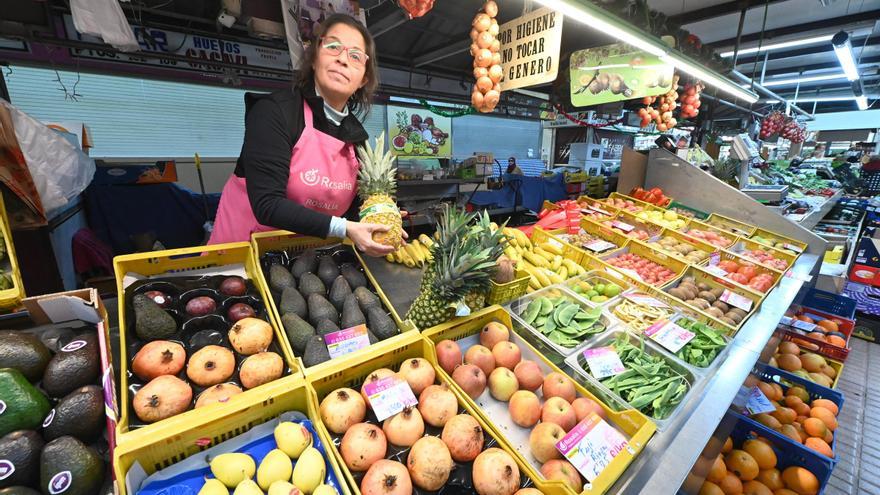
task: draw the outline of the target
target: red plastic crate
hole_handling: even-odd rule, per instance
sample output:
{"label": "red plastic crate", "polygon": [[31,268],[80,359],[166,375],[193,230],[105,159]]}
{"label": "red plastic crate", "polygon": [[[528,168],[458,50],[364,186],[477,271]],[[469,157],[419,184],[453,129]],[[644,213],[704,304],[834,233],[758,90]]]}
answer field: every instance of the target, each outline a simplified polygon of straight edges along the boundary
{"label": "red plastic crate", "polygon": [[813,338],[806,335],[806,331],[786,326],[781,327],[785,330],[782,340],[791,341],[795,340],[809,343],[819,347],[815,352],[819,354],[842,362],[847,359],[850,349],[850,341],[851,335],[855,326],[855,321],[831,314],[806,307],[800,307],[796,315],[804,315],[809,317],[816,321],[825,319],[830,320],[834,320],[838,322],[838,329],[845,337],[845,347],[839,347],[824,341]]}

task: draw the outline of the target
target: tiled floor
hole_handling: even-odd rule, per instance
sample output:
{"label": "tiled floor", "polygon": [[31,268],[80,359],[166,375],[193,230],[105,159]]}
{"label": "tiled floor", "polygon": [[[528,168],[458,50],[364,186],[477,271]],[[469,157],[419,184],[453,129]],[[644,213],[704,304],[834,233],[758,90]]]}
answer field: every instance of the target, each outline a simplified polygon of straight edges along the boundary
{"label": "tiled floor", "polygon": [[851,343],[852,347],[839,381],[838,388],[844,395],[845,402],[839,417],[839,427],[836,432],[837,450],[840,460],[834,470],[829,484],[824,493],[828,495],[880,495],[880,345],[853,338]]}

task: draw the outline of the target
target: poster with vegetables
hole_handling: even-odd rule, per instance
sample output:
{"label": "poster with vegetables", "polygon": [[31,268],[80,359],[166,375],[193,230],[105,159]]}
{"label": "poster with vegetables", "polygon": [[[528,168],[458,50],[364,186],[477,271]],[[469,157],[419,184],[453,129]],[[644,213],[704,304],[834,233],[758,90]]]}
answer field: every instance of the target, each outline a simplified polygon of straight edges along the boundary
{"label": "poster with vegetables", "polygon": [[674,67],[663,62],[656,56],[651,55],[623,43],[577,51],[572,54],[570,60],[571,100],[574,106],[579,107],[595,105],[664,94],[669,91],[672,84]]}
{"label": "poster with vegetables", "polygon": [[451,135],[451,118],[442,116],[421,108],[398,107],[389,105],[387,109],[388,134],[392,151],[395,156],[410,157],[450,158],[452,154]]}

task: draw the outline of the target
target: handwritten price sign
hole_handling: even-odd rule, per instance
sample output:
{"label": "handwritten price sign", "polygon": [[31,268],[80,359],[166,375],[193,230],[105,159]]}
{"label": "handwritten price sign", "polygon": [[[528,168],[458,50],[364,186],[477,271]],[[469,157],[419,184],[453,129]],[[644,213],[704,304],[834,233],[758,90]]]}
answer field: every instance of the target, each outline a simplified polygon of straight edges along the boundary
{"label": "handwritten price sign", "polygon": [[657,342],[665,348],[673,353],[677,352],[695,337],[695,334],[668,320],[663,320],[652,325],[645,331],[645,335]]}
{"label": "handwritten price sign", "polygon": [[370,344],[366,325],[362,324],[357,326],[335,332],[330,333],[324,336],[331,358],[336,358],[369,346]]}
{"label": "handwritten price sign", "polygon": [[597,478],[600,474],[625,447],[627,443],[623,435],[593,412],[576,426],[556,444],[557,450],[590,482]]}
{"label": "handwritten price sign", "polygon": [[380,422],[402,411],[407,407],[416,406],[418,402],[407,382],[398,376],[395,375],[365,384],[365,392],[369,399],[369,403]]}
{"label": "handwritten price sign", "polygon": [[622,363],[619,356],[611,346],[583,350],[583,354],[592,374],[595,378],[599,379],[623,373],[626,369]]}

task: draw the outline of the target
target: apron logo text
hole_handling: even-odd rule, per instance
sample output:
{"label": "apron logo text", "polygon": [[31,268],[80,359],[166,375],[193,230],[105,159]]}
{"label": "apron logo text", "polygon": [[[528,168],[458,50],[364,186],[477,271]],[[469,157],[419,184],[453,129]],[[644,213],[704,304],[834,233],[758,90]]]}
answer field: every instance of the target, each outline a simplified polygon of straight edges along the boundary
{"label": "apron logo text", "polygon": [[308,186],[311,187],[319,185],[325,188],[333,190],[340,190],[353,191],[353,183],[348,181],[331,181],[330,177],[326,176],[322,176],[318,174],[318,169],[311,169],[304,172],[300,172],[300,178],[303,183]]}

